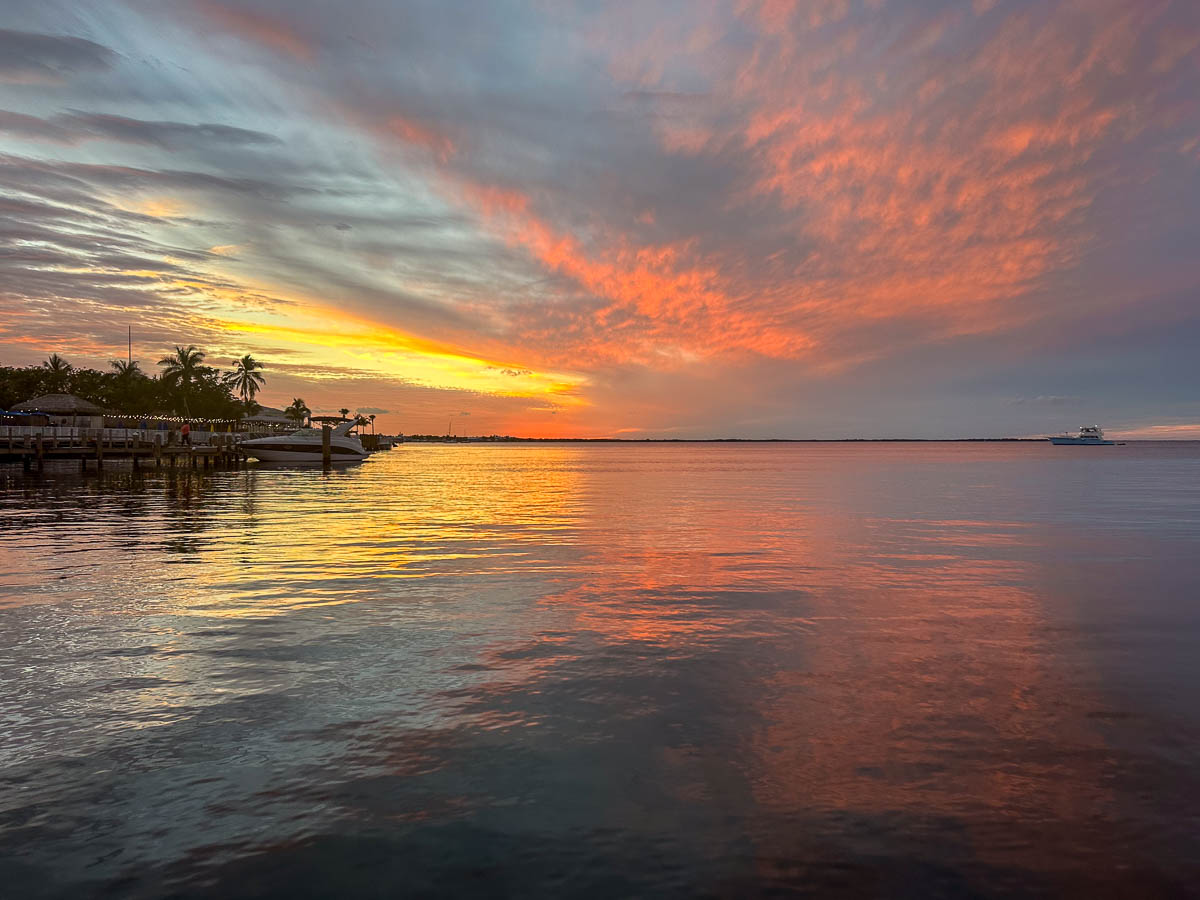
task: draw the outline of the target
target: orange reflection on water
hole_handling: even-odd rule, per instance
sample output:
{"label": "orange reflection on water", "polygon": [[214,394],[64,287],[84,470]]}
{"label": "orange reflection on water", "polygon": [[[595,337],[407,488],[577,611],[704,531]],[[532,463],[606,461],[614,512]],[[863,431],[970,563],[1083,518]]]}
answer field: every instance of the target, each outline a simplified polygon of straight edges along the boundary
{"label": "orange reflection on water", "polygon": [[[930,822],[963,821],[961,850],[982,865],[1039,865],[1050,875],[1079,864],[1078,835],[1089,833],[1089,863],[1117,837],[1094,833],[1114,800],[1108,783],[1113,763],[1103,736],[1080,707],[1103,705],[1078,687],[1079,674],[1060,658],[1037,586],[1051,580],[1034,557],[1046,534],[1026,521],[855,515],[853,473],[824,473],[777,496],[755,493],[750,480],[694,491],[686,475],[654,470],[624,473],[620,502],[601,484],[584,480],[586,552],[584,581],[542,600],[575,632],[595,634],[603,646],[641,646],[641,659],[720,657],[725,647],[759,644],[764,662],[760,679],[737,687],[761,727],[749,730],[733,766],[742,772],[755,807],[789,822],[833,814],[918,831]],[[680,782],[680,797],[719,798],[727,789],[708,778],[703,745],[669,747],[670,756],[700,779]],[[756,851],[764,868],[801,854],[802,832],[786,829],[761,836]]]}

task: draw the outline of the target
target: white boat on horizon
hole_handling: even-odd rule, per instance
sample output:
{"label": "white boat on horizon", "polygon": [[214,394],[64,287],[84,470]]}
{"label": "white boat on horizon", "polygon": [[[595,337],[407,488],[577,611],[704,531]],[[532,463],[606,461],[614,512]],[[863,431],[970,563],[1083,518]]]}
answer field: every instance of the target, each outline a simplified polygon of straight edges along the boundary
{"label": "white boat on horizon", "polygon": [[1117,442],[1106,439],[1100,426],[1090,425],[1081,427],[1077,435],[1071,435],[1067,433],[1060,435],[1048,436],[1048,440],[1055,445],[1116,445]]}
{"label": "white boat on horizon", "polygon": [[[322,430],[309,427],[300,429],[290,434],[251,439],[240,443],[239,448],[247,455],[261,461],[302,464],[321,464],[323,460]],[[363,461],[368,455],[357,435],[349,433],[358,423],[354,420],[348,420],[330,429],[330,460],[334,465]]]}

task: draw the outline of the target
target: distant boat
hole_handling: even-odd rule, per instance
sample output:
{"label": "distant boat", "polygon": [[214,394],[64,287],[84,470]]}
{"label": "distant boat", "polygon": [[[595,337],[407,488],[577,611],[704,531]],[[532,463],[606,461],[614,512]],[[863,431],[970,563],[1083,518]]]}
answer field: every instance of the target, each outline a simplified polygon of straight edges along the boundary
{"label": "distant boat", "polygon": [[[308,463],[320,464],[323,458],[322,431],[306,427],[290,434],[254,439],[241,442],[239,446],[244,453],[265,462]],[[352,420],[338,425],[332,429],[330,440],[330,457],[333,464],[363,461],[368,455],[357,436],[348,433],[357,423]]]}
{"label": "distant boat", "polygon": [[1098,425],[1081,426],[1078,435],[1067,434],[1052,436],[1047,439],[1054,445],[1114,445],[1118,442],[1105,439],[1102,429]]}

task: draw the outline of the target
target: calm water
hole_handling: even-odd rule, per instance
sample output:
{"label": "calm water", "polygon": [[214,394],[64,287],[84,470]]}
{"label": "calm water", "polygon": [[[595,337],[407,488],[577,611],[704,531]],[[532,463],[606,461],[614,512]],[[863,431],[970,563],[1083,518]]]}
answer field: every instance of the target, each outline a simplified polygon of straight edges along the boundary
{"label": "calm water", "polygon": [[1057,449],[1043,444],[403,446],[346,471],[95,472],[0,470],[0,896],[756,896],[800,890],[823,896],[1185,895],[1200,882],[1200,444]]}

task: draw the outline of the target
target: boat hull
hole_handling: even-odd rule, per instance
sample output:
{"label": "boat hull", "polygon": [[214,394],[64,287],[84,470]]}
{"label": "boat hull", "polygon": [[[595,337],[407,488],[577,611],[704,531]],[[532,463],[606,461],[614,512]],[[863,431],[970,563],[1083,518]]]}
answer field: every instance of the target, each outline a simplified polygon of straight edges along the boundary
{"label": "boat hull", "polygon": [[[256,446],[252,441],[241,446],[241,451],[248,456],[264,462],[276,462],[294,464],[310,464],[319,465],[323,463],[322,448],[320,444],[313,446],[284,446],[265,444]],[[365,451],[361,452],[335,445],[331,447],[330,460],[331,464],[344,464],[360,462],[366,459],[368,455]]]}
{"label": "boat hull", "polygon": [[1062,436],[1056,436],[1047,438],[1054,445],[1105,446],[1114,445],[1117,443],[1111,440],[1085,439],[1076,437]]}

